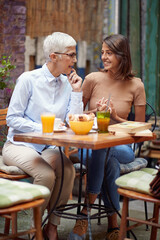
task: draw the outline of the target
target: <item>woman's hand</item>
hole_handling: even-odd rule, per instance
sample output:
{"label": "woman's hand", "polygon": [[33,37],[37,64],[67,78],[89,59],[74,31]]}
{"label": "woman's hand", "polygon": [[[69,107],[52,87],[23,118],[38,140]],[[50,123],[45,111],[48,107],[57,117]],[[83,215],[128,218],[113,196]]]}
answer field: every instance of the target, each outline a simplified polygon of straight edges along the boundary
{"label": "woman's hand", "polygon": [[107,99],[105,99],[104,97],[97,102],[96,103],[97,111],[105,111],[107,106]]}
{"label": "woman's hand", "polygon": [[106,109],[108,104],[108,99],[105,99],[104,97],[97,102],[96,103],[97,111],[111,111],[110,105],[109,103],[108,109]]}
{"label": "woman's hand", "polygon": [[116,121],[117,121],[118,116],[115,109],[112,101],[110,101],[110,114],[112,119]]}
{"label": "woman's hand", "polygon": [[113,104],[112,100],[111,99],[108,107],[108,109],[106,109],[107,107],[108,99],[105,99],[104,97],[101,99],[96,103],[97,111],[110,111],[111,118],[116,121],[118,121],[118,119],[119,119]]}
{"label": "woman's hand", "polygon": [[82,83],[82,78],[79,76],[77,74],[74,68],[72,72],[72,73],[68,75],[67,76],[70,83],[72,87],[74,92],[81,92],[82,91],[81,87]]}

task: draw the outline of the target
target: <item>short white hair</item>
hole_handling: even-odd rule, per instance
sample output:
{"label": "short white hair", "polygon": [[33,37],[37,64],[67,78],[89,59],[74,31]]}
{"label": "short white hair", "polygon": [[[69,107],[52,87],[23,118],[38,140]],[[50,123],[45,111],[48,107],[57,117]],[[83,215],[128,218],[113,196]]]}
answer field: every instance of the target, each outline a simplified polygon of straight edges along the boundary
{"label": "short white hair", "polygon": [[57,52],[61,53],[65,53],[68,47],[76,46],[76,41],[69,35],[65,33],[59,32],[55,32],[50,35],[47,36],[44,41],[43,46],[44,53],[46,60],[46,62],[50,61],[50,57],[49,57],[51,53]]}

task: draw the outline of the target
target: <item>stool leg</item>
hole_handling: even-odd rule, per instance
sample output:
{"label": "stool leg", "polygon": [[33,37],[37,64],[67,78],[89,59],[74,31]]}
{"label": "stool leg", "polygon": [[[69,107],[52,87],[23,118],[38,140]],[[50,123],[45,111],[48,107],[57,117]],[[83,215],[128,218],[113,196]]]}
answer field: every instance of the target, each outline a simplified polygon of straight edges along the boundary
{"label": "stool leg", "polygon": [[120,227],[120,233],[119,240],[123,240],[125,238],[127,229],[127,221],[128,211],[128,207],[129,199],[127,197],[123,197],[123,201],[122,214],[121,222]]}
{"label": "stool leg", "polygon": [[[98,213],[100,217],[101,210],[101,206],[100,208],[101,204],[101,192],[99,195],[98,205],[99,205],[98,209]],[[98,220],[97,224],[100,225],[101,224],[101,220],[99,216]]]}
{"label": "stool leg", "polygon": [[4,234],[9,234],[10,224],[10,219],[7,219],[6,217],[5,221]]}
{"label": "stool leg", "polygon": [[[145,215],[145,220],[148,220],[148,215],[147,202],[144,201]],[[146,223],[146,231],[150,230],[149,229],[148,225]]]}
{"label": "stool leg", "polygon": [[41,208],[39,205],[37,208],[36,206],[33,210],[34,219],[34,223],[36,230],[36,235],[35,233],[36,237],[36,240],[43,240],[42,235],[41,223],[42,221]]}
{"label": "stool leg", "polygon": [[17,234],[17,212],[13,212],[12,214],[11,212],[12,220],[12,234]]}
{"label": "stool leg", "polygon": [[[154,204],[154,208],[153,215],[154,221],[152,222],[158,223],[159,217],[159,208],[160,206],[158,204]],[[151,235],[150,236],[150,240],[156,240],[157,236],[157,227],[152,226]]]}

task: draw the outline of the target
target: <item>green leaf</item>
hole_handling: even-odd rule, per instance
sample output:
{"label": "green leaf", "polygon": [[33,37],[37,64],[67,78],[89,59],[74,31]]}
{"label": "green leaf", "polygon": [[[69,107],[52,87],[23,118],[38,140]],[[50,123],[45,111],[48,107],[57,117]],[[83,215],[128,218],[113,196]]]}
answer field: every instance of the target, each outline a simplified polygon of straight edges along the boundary
{"label": "green leaf", "polygon": [[16,66],[12,64],[10,58],[11,60],[11,56],[2,55],[0,59],[0,89],[3,89],[7,87],[7,83],[10,79],[10,74],[12,70],[16,68]]}

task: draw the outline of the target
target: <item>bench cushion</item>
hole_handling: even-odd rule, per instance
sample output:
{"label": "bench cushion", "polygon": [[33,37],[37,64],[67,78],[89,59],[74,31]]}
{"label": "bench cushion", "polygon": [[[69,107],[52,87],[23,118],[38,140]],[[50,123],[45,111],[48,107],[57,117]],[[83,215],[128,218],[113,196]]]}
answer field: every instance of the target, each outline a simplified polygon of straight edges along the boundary
{"label": "bench cushion", "polygon": [[150,190],[150,185],[149,185],[151,181],[152,181],[155,176],[157,172],[157,170],[152,168],[144,168],[138,171],[134,171],[130,173],[123,175],[116,179],[116,184],[120,187],[127,189],[134,190],[138,192],[140,192],[150,194],[149,188]]}
{"label": "bench cushion", "polygon": [[0,208],[5,208],[16,204],[25,202],[30,201],[36,199],[42,198],[46,198],[50,193],[49,189],[47,187],[39,185],[37,185],[25,182],[18,181],[14,181],[0,178]]}

